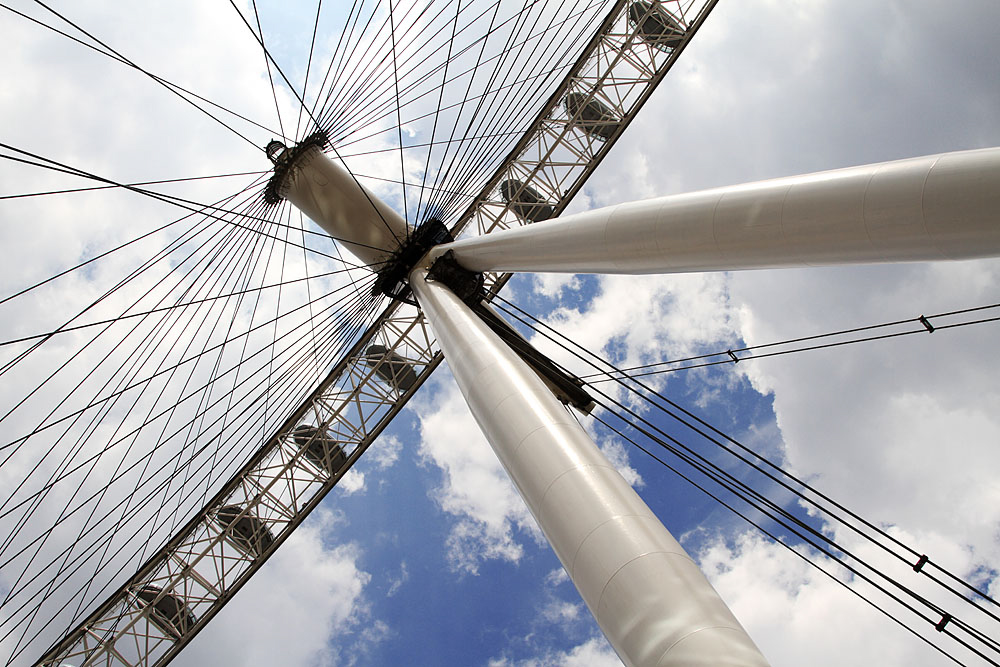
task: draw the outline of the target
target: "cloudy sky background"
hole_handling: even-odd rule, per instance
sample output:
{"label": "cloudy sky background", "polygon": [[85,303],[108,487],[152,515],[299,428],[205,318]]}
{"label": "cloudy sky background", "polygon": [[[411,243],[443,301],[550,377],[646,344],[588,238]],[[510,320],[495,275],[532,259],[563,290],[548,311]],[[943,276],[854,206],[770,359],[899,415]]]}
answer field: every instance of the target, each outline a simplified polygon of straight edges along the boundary
{"label": "cloudy sky background", "polygon": [[[617,663],[462,404],[446,368],[440,370],[342,484],[184,653],[176,664],[403,664],[588,665]],[[999,7],[993,2],[737,2],[724,0],[570,210],[811,171],[1000,144]],[[994,324],[789,356],[670,377],[666,392],[741,440],[783,461],[786,467],[940,562],[998,592],[995,564],[1000,561],[1000,426]],[[574,340],[624,361],[671,358],[1000,302],[1000,261],[637,278],[526,277],[514,280],[505,295],[547,318]],[[0,88],[1,141],[123,181],[265,169],[262,156],[154,85],[5,13],[0,29],[8,42],[9,83]],[[641,455],[601,437],[601,443],[675,535],[682,538],[773,665],[941,664],[943,658],[782,549],[763,540]],[[216,2],[128,7],[96,2],[65,8],[111,43],[127,45],[147,68],[272,126],[274,112],[259,50],[229,6]],[[5,262],[0,275],[4,295],[77,260],[113,238],[130,218],[172,215],[132,195],[5,202],[0,212]],[[277,52],[303,59],[314,9],[289,4],[269,14]],[[4,168],[4,193],[27,192],[64,181],[23,168]],[[7,314],[4,338],[44,329],[38,304],[29,314]],[[214,185],[184,187],[185,197],[211,199]]]}

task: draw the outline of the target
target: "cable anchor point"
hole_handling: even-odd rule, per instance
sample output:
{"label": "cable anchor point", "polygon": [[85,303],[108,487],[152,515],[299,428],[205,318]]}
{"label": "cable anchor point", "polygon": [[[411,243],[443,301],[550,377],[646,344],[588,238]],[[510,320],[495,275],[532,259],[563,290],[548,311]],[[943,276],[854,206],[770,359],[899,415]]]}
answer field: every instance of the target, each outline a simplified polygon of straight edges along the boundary
{"label": "cable anchor point", "polygon": [[584,381],[559,366],[536,348],[505,320],[486,305],[483,273],[467,270],[459,264],[453,250],[448,250],[434,261],[427,274],[429,279],[442,283],[458,296],[486,325],[495,334],[536,373],[562,403],[573,406],[585,414],[590,414],[597,405],[584,388]]}
{"label": "cable anchor point", "polygon": [[[441,220],[432,217],[419,224],[377,272],[377,278],[372,289],[372,294],[381,294],[398,301],[412,305],[417,305],[411,294],[408,282],[409,274],[421,258],[434,246],[450,242],[454,240],[448,228]],[[478,291],[482,289],[482,274],[478,274]],[[475,274],[461,277],[476,281]],[[434,267],[431,267],[431,277],[441,279],[434,275]]]}

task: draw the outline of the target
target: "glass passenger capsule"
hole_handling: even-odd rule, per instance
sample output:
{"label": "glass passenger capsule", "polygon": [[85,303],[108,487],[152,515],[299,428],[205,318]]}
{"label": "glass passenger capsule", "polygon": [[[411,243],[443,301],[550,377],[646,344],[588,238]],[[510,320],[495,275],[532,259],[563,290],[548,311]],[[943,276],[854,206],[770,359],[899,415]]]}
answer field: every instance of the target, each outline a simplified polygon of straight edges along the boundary
{"label": "glass passenger capsule", "polygon": [[348,459],[341,445],[319,429],[310,425],[300,425],[294,429],[292,433],[295,443],[302,451],[302,456],[314,466],[319,469],[327,472],[331,476],[335,476],[343,467]]}
{"label": "glass passenger capsule", "polygon": [[536,222],[547,220],[554,215],[554,207],[535,189],[516,179],[509,179],[500,183],[500,193],[505,203],[510,205],[510,210],[521,219]]}
{"label": "glass passenger capsule", "polygon": [[273,543],[274,539],[266,523],[253,514],[247,513],[240,515],[243,511],[243,507],[236,505],[225,505],[217,511],[214,518],[223,528],[228,531],[227,535],[233,544],[246,555],[255,558],[260,556]]}
{"label": "glass passenger capsule", "polygon": [[669,51],[675,48],[682,42],[685,31],[672,15],[657,3],[649,2],[645,0],[637,0],[629,6],[628,13],[629,25],[641,39],[657,49],[664,51]]}
{"label": "glass passenger capsule", "polygon": [[399,391],[407,391],[415,385],[417,378],[416,373],[412,365],[397,354],[391,352],[385,347],[381,345],[373,345],[366,349],[365,362],[369,367],[374,367],[376,375]]}
{"label": "glass passenger capsule", "polygon": [[589,99],[586,93],[574,92],[566,95],[564,102],[566,110],[571,120],[571,124],[589,135],[605,140],[610,139],[616,130],[620,120],[611,108],[596,99]]}
{"label": "glass passenger capsule", "polygon": [[137,605],[141,608],[150,608],[148,619],[166,635],[175,640],[179,639],[190,631],[196,623],[197,619],[193,612],[189,609],[182,598],[170,593],[161,594],[161,589],[155,586],[150,585],[135,590]]}

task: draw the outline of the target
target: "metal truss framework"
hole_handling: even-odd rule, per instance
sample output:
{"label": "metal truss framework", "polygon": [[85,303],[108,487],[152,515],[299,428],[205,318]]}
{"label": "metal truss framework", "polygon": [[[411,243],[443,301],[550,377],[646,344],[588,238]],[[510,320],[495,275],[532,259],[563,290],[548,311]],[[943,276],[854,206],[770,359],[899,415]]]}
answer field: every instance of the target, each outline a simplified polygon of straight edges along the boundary
{"label": "metal truss framework", "polygon": [[[423,315],[412,306],[393,302],[303,403],[232,479],[114,594],[39,660],[42,665],[163,665],[173,658],[241,588],[368,448],[443,359]],[[560,214],[661,81],[718,0],[662,0],[650,3],[619,0],[531,127],[451,230],[455,234],[484,234]],[[668,11],[679,31],[662,40],[650,39],[648,20],[655,12]],[[487,274],[486,286],[495,295],[511,274]],[[547,207],[548,216],[532,214]]]}

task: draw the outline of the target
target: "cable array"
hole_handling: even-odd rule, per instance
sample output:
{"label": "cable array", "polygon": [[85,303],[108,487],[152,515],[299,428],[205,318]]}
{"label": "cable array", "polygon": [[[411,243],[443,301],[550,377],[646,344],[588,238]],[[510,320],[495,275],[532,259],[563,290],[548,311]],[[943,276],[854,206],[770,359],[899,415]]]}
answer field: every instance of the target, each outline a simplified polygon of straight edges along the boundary
{"label": "cable array", "polygon": [[[587,384],[600,408],[594,420],[781,545],[810,564],[952,661],[963,664],[956,655],[929,639],[920,630],[931,627],[990,664],[999,664],[1000,644],[996,639],[1000,618],[1000,606],[992,597],[831,497],[683,407],[646,382],[578,344],[549,325],[498,295],[499,310],[595,370]],[[991,305],[845,331],[853,333],[958,314],[969,314],[1000,307]],[[1000,318],[985,318],[947,325],[951,328],[995,322]],[[614,382],[618,392],[603,389],[595,383],[598,378]],[[916,571],[919,581],[906,583],[898,573]],[[846,333],[835,332],[791,341],[815,340]],[[866,583],[868,591],[845,580],[841,573],[846,571],[856,584]],[[629,404],[625,397],[652,409],[651,413]],[[923,593],[927,580],[937,592]],[[865,555],[873,547],[878,557]]]}
{"label": "cable array", "polygon": [[[109,266],[128,266],[73,305],[45,317],[29,316],[0,343],[0,378],[25,387],[17,401],[0,407],[0,465],[26,471],[0,498],[0,563],[5,572],[21,572],[3,592],[0,640],[17,639],[13,659],[59,629],[71,627],[129,571],[151,553],[243,463],[378,316],[383,299],[372,295],[372,267],[360,268],[286,206],[262,206],[265,172],[232,170],[226,175],[121,181],[8,143],[0,146],[2,161],[93,183],[0,194],[5,200],[131,194],[182,213],[170,222],[134,225],[131,237],[96,249],[70,265],[0,297],[0,306],[13,312],[73,291]],[[399,208],[412,224],[433,216],[450,223],[479,191],[534,117],[607,10],[607,1],[528,2],[515,7],[496,1],[474,6],[467,0],[395,7],[382,2],[355,1],[343,17],[333,52],[321,52],[318,39],[329,25],[324,4],[317,3],[302,86],[298,89],[271,49],[262,6],[251,2],[252,16],[234,2],[234,27],[256,43],[264,60],[276,117],[262,122],[156,74],[80,20],[39,0],[36,14],[0,3],[0,7],[34,28],[121,65],[156,83],[239,139],[260,148],[275,135],[290,143],[320,129],[332,139],[333,158]],[[165,186],[243,178],[243,188],[209,203],[164,190]],[[295,123],[283,118],[282,92],[298,100]],[[395,160],[395,171],[382,167],[382,157]]]}
{"label": "cable array", "polygon": [[[919,316],[913,318],[888,322],[737,348],[694,356],[590,374],[583,377],[592,383],[612,382],[617,378],[635,378],[768,358],[803,352],[840,347],[853,344],[886,340],[999,321],[1000,315],[956,321],[959,317],[983,314],[1000,309],[1000,303],[977,307]],[[858,336],[869,331],[870,335]]]}
{"label": "cable array", "polygon": [[[417,8],[413,5],[390,16],[379,3],[354,2],[324,80],[314,113],[319,127],[330,139],[347,168],[362,158],[396,155],[404,184],[397,204],[411,221],[435,217],[450,224],[479,191],[537,114],[553,86],[571,66],[582,43],[586,41],[608,5],[598,2],[563,2],[552,8],[535,1],[503,13],[497,1],[464,13],[470,3],[457,0]],[[402,130],[418,128],[424,139],[407,143]],[[417,181],[405,166],[408,161],[422,165]],[[449,39],[434,39],[434,35],[446,35]]]}
{"label": "cable array", "polygon": [[[0,640],[17,639],[13,658],[59,629],[71,627],[126,574],[151,553],[240,466],[379,315],[382,299],[371,294],[374,267],[360,268],[286,206],[265,207],[261,195],[268,172],[238,171],[223,175],[121,181],[8,143],[0,146],[1,160],[93,183],[0,194],[8,200],[129,193],[182,213],[170,222],[134,225],[132,237],[97,249],[64,268],[0,297],[0,306],[13,312],[70,292],[115,264],[129,267],[73,305],[47,317],[22,317],[23,325],[0,341],[0,378],[25,387],[17,401],[0,407],[0,465],[26,471],[0,498],[0,568],[21,573],[3,593]],[[0,7],[34,28],[121,65],[159,85],[239,139],[260,148],[275,135],[291,143],[320,128],[332,139],[333,157],[399,208],[412,224],[433,216],[449,222],[468,204],[535,116],[607,9],[607,2],[525,3],[514,8],[495,0],[475,7],[467,0],[392,8],[384,2],[355,1],[343,17],[333,53],[321,53],[318,38],[329,25],[323,3],[317,3],[302,86],[298,89],[272,51],[261,7],[252,1],[248,15],[234,2],[234,28],[255,41],[264,60],[276,117],[262,122],[156,74],[80,20],[39,0],[34,14],[4,4]],[[167,192],[163,187],[244,178],[242,189],[209,203]],[[282,118],[281,88],[297,101],[295,122]],[[382,156],[396,161],[396,171],[380,168]]]}
{"label": "cable array", "polygon": [[[373,273],[322,249],[329,237],[307,228],[300,215],[294,222],[287,206],[269,212],[259,203],[264,174],[258,174],[238,192],[208,205],[147,189],[148,184],[121,184],[5,144],[5,159],[102,183],[101,189],[132,192],[186,211],[182,217],[150,228],[71,267],[2,298],[0,306],[14,308],[73,290],[83,272],[98,272],[107,262],[133,263],[122,277],[113,280],[54,327],[1,341],[0,377],[24,387],[24,394],[0,416],[6,437],[0,445],[0,466],[26,471],[0,498],[0,566],[6,572],[20,572],[3,592],[0,641],[16,640],[11,660],[56,630],[73,625],[157,546],[261,445],[282,418],[313,389],[317,373],[332,366],[372,322],[383,299],[372,294]],[[309,268],[319,258],[336,269]],[[297,268],[287,264],[298,253]]]}

